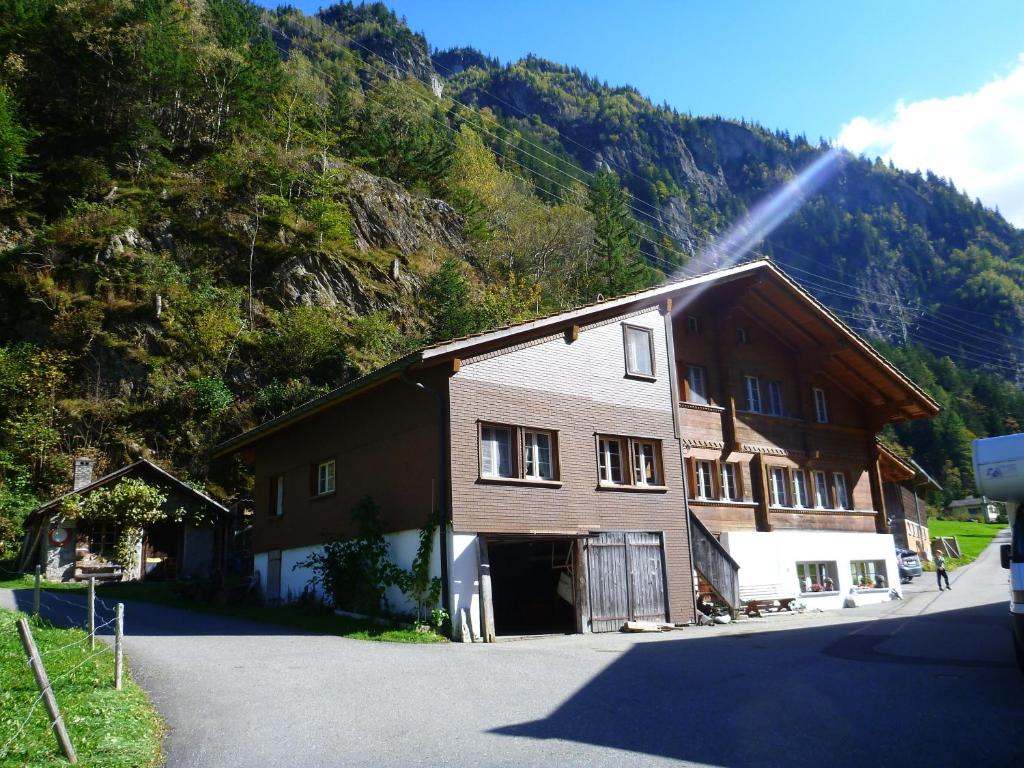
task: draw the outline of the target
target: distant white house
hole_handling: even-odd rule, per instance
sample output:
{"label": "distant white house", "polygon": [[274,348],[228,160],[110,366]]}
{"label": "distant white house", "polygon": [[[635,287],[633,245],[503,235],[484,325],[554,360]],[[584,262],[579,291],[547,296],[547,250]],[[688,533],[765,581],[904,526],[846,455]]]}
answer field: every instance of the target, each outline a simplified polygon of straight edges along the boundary
{"label": "distant white house", "polygon": [[1000,516],[1006,515],[1005,503],[991,500],[984,496],[979,497],[969,497],[951,502],[946,508],[952,513],[961,513],[966,512],[970,519],[986,522],[996,522]]}

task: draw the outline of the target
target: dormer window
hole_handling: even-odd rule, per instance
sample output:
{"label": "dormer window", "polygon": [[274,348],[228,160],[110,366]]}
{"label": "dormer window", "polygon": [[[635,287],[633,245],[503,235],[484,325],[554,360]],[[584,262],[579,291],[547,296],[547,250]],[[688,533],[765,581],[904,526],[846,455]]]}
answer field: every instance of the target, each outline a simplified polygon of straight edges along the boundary
{"label": "dormer window", "polygon": [[627,376],[653,379],[655,375],[653,333],[651,328],[623,324],[626,371]]}

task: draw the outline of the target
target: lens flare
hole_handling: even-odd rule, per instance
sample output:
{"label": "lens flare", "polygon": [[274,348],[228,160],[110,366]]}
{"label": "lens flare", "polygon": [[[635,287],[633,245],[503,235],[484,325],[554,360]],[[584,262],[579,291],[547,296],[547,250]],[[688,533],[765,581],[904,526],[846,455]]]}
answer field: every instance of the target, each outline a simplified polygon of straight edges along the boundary
{"label": "lens flare", "polygon": [[[687,267],[687,271],[705,271],[730,267],[740,262],[826,182],[834,176],[845,162],[847,156],[842,150],[833,148],[818,157],[803,169],[793,178],[760,201],[722,235],[704,247]],[[679,278],[685,275],[677,274],[673,278]]]}

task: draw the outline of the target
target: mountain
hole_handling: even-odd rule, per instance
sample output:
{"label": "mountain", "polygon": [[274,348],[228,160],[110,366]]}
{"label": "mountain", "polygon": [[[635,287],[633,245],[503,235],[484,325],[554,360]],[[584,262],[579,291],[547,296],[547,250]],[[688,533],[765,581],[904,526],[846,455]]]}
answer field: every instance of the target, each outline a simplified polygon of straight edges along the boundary
{"label": "mountain", "polygon": [[311,18],[288,6],[267,12],[242,0],[126,0],[116,3],[0,0],[0,466],[0,520],[12,521],[66,485],[73,455],[90,452],[107,469],[144,454],[228,497],[249,481],[243,466],[209,467],[211,445],[387,361],[416,345],[618,293],[740,256],[713,246],[765,198],[823,156],[835,157],[834,173],[757,246],[921,382],[946,407],[942,417],[890,432],[956,495],[971,488],[969,438],[1015,430],[1024,422],[1021,341],[1024,324],[1024,234],[941,178],[904,172],[750,123],[684,114],[560,64],[532,57],[505,65],[471,48],[437,51],[382,5],[336,5]]}

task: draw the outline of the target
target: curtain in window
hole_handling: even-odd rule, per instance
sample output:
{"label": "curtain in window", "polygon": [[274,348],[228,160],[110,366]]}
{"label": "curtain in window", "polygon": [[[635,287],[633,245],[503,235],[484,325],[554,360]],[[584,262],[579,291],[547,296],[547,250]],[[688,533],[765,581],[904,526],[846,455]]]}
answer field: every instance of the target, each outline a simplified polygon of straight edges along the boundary
{"label": "curtain in window", "polygon": [[511,440],[509,430],[485,426],[482,430],[482,445],[483,474],[504,477],[511,477]]}

